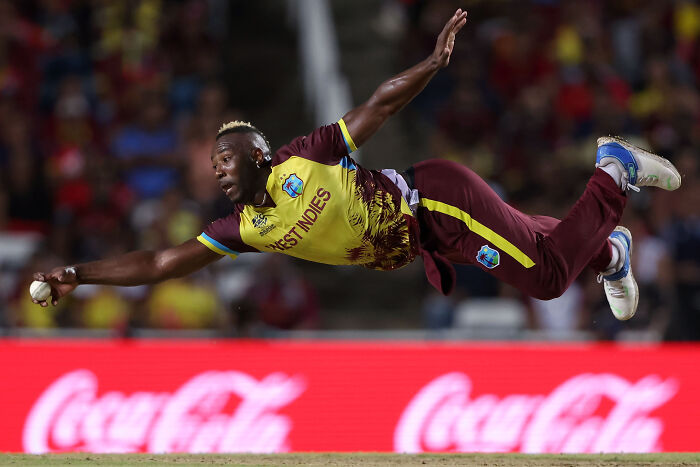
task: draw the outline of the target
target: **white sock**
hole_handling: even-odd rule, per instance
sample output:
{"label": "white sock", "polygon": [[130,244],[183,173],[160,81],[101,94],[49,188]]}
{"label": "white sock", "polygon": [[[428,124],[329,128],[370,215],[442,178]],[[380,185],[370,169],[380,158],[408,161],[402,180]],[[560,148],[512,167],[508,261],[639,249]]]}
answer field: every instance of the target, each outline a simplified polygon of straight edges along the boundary
{"label": "white sock", "polygon": [[610,162],[605,165],[597,166],[611,176],[617,185],[622,189],[622,178],[623,174],[621,169],[620,169],[619,165],[614,162]]}
{"label": "white sock", "polygon": [[622,269],[624,265],[626,257],[626,250],[624,246],[620,240],[616,238],[611,238],[611,247],[612,257],[610,262],[603,274],[608,275],[615,273]]}

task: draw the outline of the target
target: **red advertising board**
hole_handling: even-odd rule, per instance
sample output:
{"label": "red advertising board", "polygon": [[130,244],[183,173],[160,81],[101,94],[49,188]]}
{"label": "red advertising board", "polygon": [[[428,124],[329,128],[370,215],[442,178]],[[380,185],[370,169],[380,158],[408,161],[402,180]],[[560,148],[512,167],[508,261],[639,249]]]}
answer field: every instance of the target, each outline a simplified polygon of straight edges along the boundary
{"label": "red advertising board", "polygon": [[700,345],[637,347],[602,345],[497,344],[257,341],[48,341],[0,340],[2,418],[0,422],[0,451],[41,453],[71,451],[116,452],[264,452],[319,451],[609,452],[700,451]]}

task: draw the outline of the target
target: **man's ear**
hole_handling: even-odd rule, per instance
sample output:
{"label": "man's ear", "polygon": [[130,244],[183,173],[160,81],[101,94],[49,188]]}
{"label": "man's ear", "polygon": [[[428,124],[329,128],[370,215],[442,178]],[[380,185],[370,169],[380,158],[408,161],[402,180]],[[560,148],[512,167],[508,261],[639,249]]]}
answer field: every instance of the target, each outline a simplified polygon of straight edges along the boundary
{"label": "man's ear", "polygon": [[258,168],[262,168],[269,165],[272,160],[270,154],[266,153],[259,147],[254,147],[252,154],[252,158]]}

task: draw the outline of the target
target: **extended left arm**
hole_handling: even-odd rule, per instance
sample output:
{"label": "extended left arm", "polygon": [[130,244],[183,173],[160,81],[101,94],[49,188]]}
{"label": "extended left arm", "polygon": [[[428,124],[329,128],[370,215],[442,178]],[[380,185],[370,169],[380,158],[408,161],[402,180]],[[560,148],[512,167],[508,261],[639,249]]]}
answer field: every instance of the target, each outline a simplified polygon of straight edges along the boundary
{"label": "extended left arm", "polygon": [[447,66],[454,46],[455,35],[466,23],[467,12],[458,9],[448,21],[437,39],[435,50],[429,57],[407,70],[382,83],[366,102],[348,112],[343,119],[354,142],[358,147],[368,140],[384,123],[391,116],[397,112],[415,97],[428,83],[440,68]]}

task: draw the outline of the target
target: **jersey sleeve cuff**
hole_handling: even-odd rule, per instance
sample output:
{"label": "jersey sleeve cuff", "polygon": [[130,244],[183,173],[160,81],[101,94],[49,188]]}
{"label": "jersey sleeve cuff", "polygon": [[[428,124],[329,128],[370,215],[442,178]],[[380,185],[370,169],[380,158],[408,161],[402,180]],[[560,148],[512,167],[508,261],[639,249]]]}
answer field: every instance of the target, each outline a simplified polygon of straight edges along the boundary
{"label": "jersey sleeve cuff", "polygon": [[341,132],[349,154],[358,149],[351,137],[348,130],[346,124],[342,118],[338,121],[339,127],[340,125]]}
{"label": "jersey sleeve cuff", "polygon": [[211,250],[221,255],[226,255],[234,259],[240,254],[217,241],[212,238],[203,232],[203,233],[196,237],[199,242],[203,244]]}

